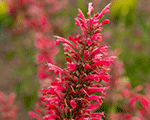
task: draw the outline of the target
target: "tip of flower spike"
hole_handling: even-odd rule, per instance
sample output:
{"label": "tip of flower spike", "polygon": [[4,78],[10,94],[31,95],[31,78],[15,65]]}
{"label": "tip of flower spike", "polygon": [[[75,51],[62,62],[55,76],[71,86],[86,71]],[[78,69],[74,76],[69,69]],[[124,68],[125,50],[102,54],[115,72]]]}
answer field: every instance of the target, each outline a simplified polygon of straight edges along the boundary
{"label": "tip of flower spike", "polygon": [[[107,8],[105,9],[108,9],[111,7],[109,6],[113,3],[110,3],[103,9]],[[107,10],[107,13],[111,13],[109,12],[111,11]]]}
{"label": "tip of flower spike", "polygon": [[106,13],[110,13],[109,9],[111,4],[110,2],[101,12],[97,18],[98,19],[99,19]]}
{"label": "tip of flower spike", "polygon": [[109,6],[109,8],[112,3],[110,3],[106,6]]}
{"label": "tip of flower spike", "polygon": [[87,15],[90,17],[91,17],[91,12],[95,9],[92,7],[92,3],[91,1],[88,5],[88,11]]}

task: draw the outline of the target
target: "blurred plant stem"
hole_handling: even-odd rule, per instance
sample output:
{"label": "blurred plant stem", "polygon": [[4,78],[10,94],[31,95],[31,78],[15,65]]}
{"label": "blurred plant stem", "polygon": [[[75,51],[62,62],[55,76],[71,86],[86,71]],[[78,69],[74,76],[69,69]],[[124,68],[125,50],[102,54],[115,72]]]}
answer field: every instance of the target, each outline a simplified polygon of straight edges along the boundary
{"label": "blurred plant stem", "polygon": [[117,105],[117,101],[113,102],[115,101],[113,101],[110,109],[109,110],[110,115],[114,115],[116,112]]}

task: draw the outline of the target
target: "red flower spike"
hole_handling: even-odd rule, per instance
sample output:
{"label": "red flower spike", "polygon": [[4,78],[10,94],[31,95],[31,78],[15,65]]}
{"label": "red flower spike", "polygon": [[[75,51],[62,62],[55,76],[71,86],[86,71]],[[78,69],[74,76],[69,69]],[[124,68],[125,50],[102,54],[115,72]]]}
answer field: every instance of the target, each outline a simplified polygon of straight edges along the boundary
{"label": "red flower spike", "polygon": [[[108,23],[110,21],[106,20],[99,24],[99,18],[109,11],[109,5],[100,13],[99,13],[92,18],[91,13],[94,10],[91,3],[89,3],[88,12],[88,18],[86,19],[83,13],[78,8],[79,13],[76,19],[76,25],[80,27],[82,35],[78,35],[75,37],[70,36],[68,37],[72,42],[72,43],[64,38],[55,35],[56,41],[56,45],[62,42],[64,47],[66,57],[67,63],[67,68],[62,69],[48,62],[49,71],[54,70],[55,74],[59,74],[59,78],[56,78],[58,82],[51,82],[51,86],[47,90],[43,90],[45,97],[46,104],[48,108],[49,113],[50,114],[44,117],[45,120],[50,119],[62,119],[67,120],[67,119],[90,120],[101,120],[102,113],[92,113],[102,104],[102,100],[106,94],[106,87],[104,87],[100,84],[102,80],[108,83],[109,79],[109,75],[108,72],[110,64],[113,64],[113,59],[116,57],[107,57],[106,59],[107,53],[107,46],[103,46],[99,47],[102,40],[101,32],[102,30],[101,26]],[[97,92],[103,95],[102,96],[96,95],[91,95]],[[97,103],[93,103],[94,100]],[[51,116],[55,116],[54,118]]]}

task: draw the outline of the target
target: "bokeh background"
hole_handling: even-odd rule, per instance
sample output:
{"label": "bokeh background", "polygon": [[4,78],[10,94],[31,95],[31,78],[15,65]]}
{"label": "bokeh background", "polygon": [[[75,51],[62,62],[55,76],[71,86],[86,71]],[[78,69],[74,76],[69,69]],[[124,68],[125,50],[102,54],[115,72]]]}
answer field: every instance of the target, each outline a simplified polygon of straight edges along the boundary
{"label": "bokeh background", "polygon": [[[87,8],[88,2],[92,2],[95,9],[94,12],[95,13],[102,10],[107,4],[111,2],[112,4],[110,9],[111,13],[105,15],[105,18],[109,18],[110,22],[109,24],[103,26],[102,37],[103,35],[103,40],[107,45],[111,46],[110,51],[115,51],[110,54],[115,54],[122,63],[122,69],[116,68],[112,71],[118,71],[118,74],[129,81],[133,89],[140,85],[144,86],[149,83],[150,79],[150,11],[150,0],[67,0],[60,0],[54,5],[48,2],[48,0],[42,0],[45,6],[42,8],[48,19],[47,21],[50,21],[50,29],[48,29],[49,35],[55,40],[52,36],[54,35],[58,35],[66,38],[70,35],[74,36],[80,32],[78,27],[75,26],[75,22],[74,18],[76,18],[78,13],[77,8],[81,9],[87,18]],[[16,120],[29,120],[28,111],[34,109],[37,99],[37,90],[40,86],[37,70],[36,58],[37,50],[34,44],[34,36],[37,30],[33,29],[34,25],[33,23],[28,27],[25,26],[26,19],[37,19],[38,8],[31,8],[34,10],[30,10],[29,9],[30,5],[26,3],[22,0],[0,0],[0,91],[8,95],[13,92],[16,94],[15,104],[19,105],[19,109],[16,116]],[[65,67],[65,58],[63,54],[63,49],[61,45],[59,45],[60,50],[55,59],[60,66]],[[118,112],[116,111],[112,102],[108,108],[104,101],[104,105],[102,111],[108,112],[113,110],[113,112]],[[36,14],[32,16],[32,11]],[[142,90],[140,94],[145,94]],[[54,6],[58,9],[53,8]],[[31,0],[36,1],[38,0]]]}

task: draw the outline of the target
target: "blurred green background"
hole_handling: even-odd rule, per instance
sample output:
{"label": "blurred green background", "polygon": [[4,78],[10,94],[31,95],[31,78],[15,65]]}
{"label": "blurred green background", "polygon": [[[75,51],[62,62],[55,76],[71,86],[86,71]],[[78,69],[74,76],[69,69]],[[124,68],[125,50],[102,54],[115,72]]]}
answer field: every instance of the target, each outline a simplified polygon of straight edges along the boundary
{"label": "blurred green background", "polygon": [[[81,9],[87,18],[87,3],[91,1],[95,9],[94,13],[102,10],[107,4],[111,2],[112,4],[110,9],[111,13],[105,15],[105,19],[108,18],[111,22],[107,25],[103,26],[103,38],[107,45],[110,45],[112,50],[119,49],[121,53],[118,57],[124,62],[125,76],[128,77],[133,88],[139,85],[143,85],[150,80],[150,17],[150,0],[111,0],[113,1],[107,0],[69,0],[66,7],[65,7],[60,11],[53,15],[52,20],[63,18],[61,22],[60,31],[56,31],[58,30],[54,28],[53,35],[59,35],[67,38],[68,35],[72,35],[74,36],[79,32],[79,28],[75,26],[75,22],[74,18],[76,18],[78,13],[77,8]],[[21,109],[18,115],[18,119],[24,114],[25,119],[28,119],[27,110],[34,108],[35,102],[37,98],[37,89],[40,85],[38,81],[36,67],[35,58],[36,50],[34,44],[33,35],[27,32],[17,35],[18,34],[12,35],[11,31],[15,26],[16,20],[7,14],[7,2],[1,0],[0,3],[0,67],[0,90],[8,94],[12,91],[15,91],[17,95],[17,99],[16,102],[19,102],[19,106]],[[61,49],[59,53],[56,57],[56,61],[60,61],[61,63],[65,63],[63,55],[63,48],[59,48]],[[53,24],[57,24],[54,20]],[[21,14],[20,17],[16,19],[21,19]],[[21,106],[25,106],[22,109]],[[104,19],[102,17],[101,21]]]}

